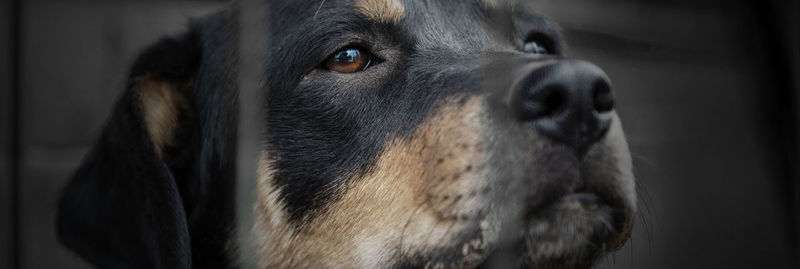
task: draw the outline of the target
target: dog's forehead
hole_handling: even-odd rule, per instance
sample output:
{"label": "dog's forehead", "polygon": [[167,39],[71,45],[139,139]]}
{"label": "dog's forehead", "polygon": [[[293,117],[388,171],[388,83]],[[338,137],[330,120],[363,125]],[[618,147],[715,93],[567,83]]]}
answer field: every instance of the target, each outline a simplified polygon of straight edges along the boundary
{"label": "dog's forehead", "polygon": [[[485,26],[491,7],[486,5],[483,1],[405,1],[406,10],[405,19],[398,23],[404,31],[415,37],[417,49],[447,49],[451,51],[467,52],[477,50],[484,50],[491,45],[491,36],[489,29]],[[399,1],[397,0],[362,0],[366,1]]]}

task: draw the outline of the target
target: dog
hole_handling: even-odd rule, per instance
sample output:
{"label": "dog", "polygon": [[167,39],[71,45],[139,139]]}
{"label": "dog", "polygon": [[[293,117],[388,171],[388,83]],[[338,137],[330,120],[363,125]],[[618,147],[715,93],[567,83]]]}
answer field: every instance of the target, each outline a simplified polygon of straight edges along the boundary
{"label": "dog", "polygon": [[256,267],[267,268],[588,268],[627,242],[637,205],[632,164],[608,76],[594,64],[569,58],[557,26],[522,3],[494,0],[345,0],[309,1],[269,0],[268,5],[264,74],[263,130],[257,162],[252,227],[242,231],[237,226],[235,179],[238,112],[239,12],[236,5],[191,22],[187,33],[162,39],[142,52],[131,68],[127,84],[98,140],[64,190],[59,206],[57,228],[61,243],[95,266],[105,268],[221,268],[241,266],[238,253],[244,248],[235,235],[242,232],[248,238]]}

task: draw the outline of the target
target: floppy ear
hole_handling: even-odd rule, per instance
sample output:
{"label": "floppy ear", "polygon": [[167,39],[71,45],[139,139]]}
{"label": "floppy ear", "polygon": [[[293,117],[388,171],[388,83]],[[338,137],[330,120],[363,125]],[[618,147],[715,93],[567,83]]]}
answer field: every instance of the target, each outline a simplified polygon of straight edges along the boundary
{"label": "floppy ear", "polygon": [[177,178],[190,169],[197,142],[197,122],[194,109],[193,83],[202,55],[197,33],[191,32],[182,36],[163,39],[143,52],[132,69],[125,92],[119,100],[99,140],[64,190],[59,206],[57,229],[62,243],[96,266],[106,268],[188,268],[192,266],[192,254],[188,202],[184,196],[185,187]]}

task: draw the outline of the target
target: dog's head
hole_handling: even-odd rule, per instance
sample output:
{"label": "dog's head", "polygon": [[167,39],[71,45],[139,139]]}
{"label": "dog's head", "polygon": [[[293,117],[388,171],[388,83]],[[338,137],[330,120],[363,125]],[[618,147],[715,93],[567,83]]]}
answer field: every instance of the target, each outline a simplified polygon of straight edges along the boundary
{"label": "dog's head", "polygon": [[[263,267],[413,267],[456,268],[482,265],[536,267],[586,267],[625,242],[636,207],[630,156],[614,106],[609,78],[596,66],[564,56],[564,44],[554,24],[520,4],[507,1],[328,0],[324,1],[270,1],[268,18],[264,129],[258,172],[253,234],[258,264]],[[132,72],[130,85],[93,153],[67,188],[61,205],[59,229],[66,244],[95,263],[104,266],[124,264],[183,266],[227,263],[233,217],[233,139],[235,135],[235,50],[237,37],[235,12],[224,12],[194,23],[189,35],[162,41],[144,53]]]}

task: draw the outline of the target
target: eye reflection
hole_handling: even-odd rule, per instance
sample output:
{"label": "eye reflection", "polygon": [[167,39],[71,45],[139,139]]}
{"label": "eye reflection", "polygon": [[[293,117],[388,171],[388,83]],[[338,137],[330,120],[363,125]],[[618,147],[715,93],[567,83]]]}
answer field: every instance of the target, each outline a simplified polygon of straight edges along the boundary
{"label": "eye reflection", "polygon": [[365,70],[369,65],[371,61],[371,57],[368,53],[356,48],[345,48],[334,53],[326,62],[326,67],[331,70],[341,73],[353,73]]}

